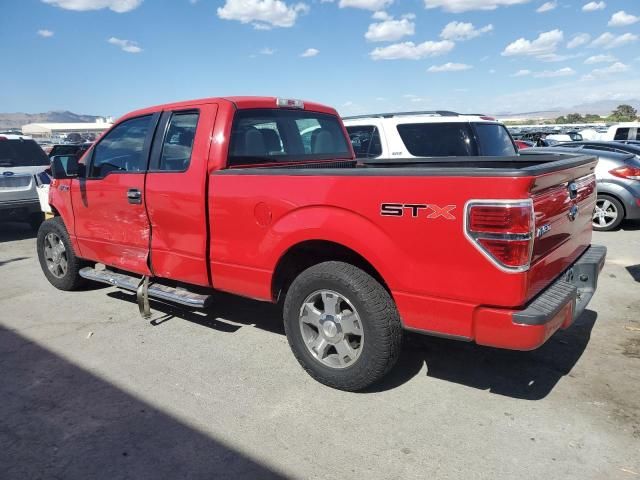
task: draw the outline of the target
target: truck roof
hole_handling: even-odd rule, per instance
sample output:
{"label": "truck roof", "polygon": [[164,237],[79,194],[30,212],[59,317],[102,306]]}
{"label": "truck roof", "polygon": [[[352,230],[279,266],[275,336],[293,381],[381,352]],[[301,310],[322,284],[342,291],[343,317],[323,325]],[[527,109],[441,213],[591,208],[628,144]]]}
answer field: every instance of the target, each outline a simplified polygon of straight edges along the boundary
{"label": "truck roof", "polygon": [[[227,96],[225,97],[211,97],[170,103],[157,105],[133,111],[128,113],[121,117],[118,121],[126,118],[139,116],[165,110],[172,110],[192,107],[198,105],[209,103],[229,102],[234,104],[237,109],[282,108],[278,106],[278,100],[290,100],[279,97],[257,96]],[[338,115],[335,109],[318,103],[302,100],[304,110],[314,111],[334,115]]]}

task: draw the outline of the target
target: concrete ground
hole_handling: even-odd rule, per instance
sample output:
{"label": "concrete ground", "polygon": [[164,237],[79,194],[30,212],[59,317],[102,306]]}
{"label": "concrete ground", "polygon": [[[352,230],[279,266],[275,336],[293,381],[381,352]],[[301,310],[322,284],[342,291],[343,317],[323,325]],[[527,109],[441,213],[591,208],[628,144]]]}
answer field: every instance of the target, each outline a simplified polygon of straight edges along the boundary
{"label": "concrete ground", "polygon": [[594,243],[605,244],[610,251],[597,293],[588,309],[571,329],[556,335],[539,350],[528,353],[501,351],[453,341],[410,335],[399,364],[384,383],[361,394],[338,392],[315,382],[302,371],[288,349],[277,307],[221,295],[208,313],[193,313],[155,305],[153,321],[142,320],[130,295],[105,286],[71,294],[57,291],[47,283],[38,266],[33,235],[20,224],[0,224],[0,479],[122,479],[217,478],[390,479],[640,479],[640,224],[628,224],[619,232],[594,234]]}

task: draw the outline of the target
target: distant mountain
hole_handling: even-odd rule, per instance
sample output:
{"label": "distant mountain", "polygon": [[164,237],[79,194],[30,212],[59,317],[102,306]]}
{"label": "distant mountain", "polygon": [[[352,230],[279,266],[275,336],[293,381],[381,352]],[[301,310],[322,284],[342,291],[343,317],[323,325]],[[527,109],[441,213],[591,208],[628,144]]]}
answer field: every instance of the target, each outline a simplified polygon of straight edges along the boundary
{"label": "distant mountain", "polygon": [[626,100],[607,100],[583,103],[570,107],[560,107],[554,110],[536,111],[517,113],[509,112],[499,113],[495,114],[502,119],[508,119],[512,117],[516,118],[547,119],[555,118],[572,113],[578,113],[583,115],[587,114],[608,115],[620,105],[625,104],[630,105],[640,111],[640,99],[628,99]]}
{"label": "distant mountain", "polygon": [[33,114],[21,113],[0,113],[0,129],[19,128],[26,124],[31,123],[55,122],[66,123],[78,122],[83,123],[85,122],[94,123],[99,116],[78,114],[68,111],[49,111],[51,112]]}

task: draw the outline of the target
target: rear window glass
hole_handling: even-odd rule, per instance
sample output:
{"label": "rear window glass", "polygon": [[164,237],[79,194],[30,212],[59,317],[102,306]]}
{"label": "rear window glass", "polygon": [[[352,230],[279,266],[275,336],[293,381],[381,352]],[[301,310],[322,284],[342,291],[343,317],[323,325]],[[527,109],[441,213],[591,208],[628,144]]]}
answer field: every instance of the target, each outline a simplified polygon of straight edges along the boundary
{"label": "rear window glass", "polygon": [[357,158],[374,158],[379,156],[382,154],[382,150],[380,136],[377,127],[370,125],[365,125],[361,126],[354,126],[346,127],[353,149]]}
{"label": "rear window glass", "polygon": [[614,140],[627,140],[629,135],[630,128],[618,128],[615,133]]}
{"label": "rear window glass", "polygon": [[24,167],[49,165],[49,159],[43,150],[34,140],[8,139],[0,139],[0,167]]}
{"label": "rear window glass", "polygon": [[397,129],[403,142],[411,155],[421,157],[464,156],[471,156],[478,155],[476,146],[469,123],[421,123],[419,124],[397,124]]}
{"label": "rear window glass", "polygon": [[321,113],[301,110],[271,109],[239,110],[235,116],[232,128],[228,164],[232,166],[330,159],[335,158],[352,158],[341,124],[335,116]]}
{"label": "rear window glass", "polygon": [[483,156],[511,156],[516,155],[516,151],[512,141],[505,127],[499,124],[483,123],[476,123],[474,126],[477,134],[479,146],[479,154]]}

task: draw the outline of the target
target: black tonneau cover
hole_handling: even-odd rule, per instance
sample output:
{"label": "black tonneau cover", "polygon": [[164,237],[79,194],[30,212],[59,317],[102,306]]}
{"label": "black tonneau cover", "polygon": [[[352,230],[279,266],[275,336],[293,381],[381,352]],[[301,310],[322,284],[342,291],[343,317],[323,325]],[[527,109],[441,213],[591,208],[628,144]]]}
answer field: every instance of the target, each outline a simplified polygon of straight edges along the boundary
{"label": "black tonneau cover", "polygon": [[246,175],[279,175],[302,176],[319,175],[342,176],[460,176],[515,177],[536,176],[594,163],[593,169],[598,158],[591,155],[559,154],[540,154],[538,155],[499,157],[454,157],[402,158],[387,160],[368,159],[363,162],[348,161],[300,163],[295,165],[288,164],[264,166],[259,165],[215,171],[214,174]]}

